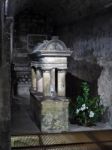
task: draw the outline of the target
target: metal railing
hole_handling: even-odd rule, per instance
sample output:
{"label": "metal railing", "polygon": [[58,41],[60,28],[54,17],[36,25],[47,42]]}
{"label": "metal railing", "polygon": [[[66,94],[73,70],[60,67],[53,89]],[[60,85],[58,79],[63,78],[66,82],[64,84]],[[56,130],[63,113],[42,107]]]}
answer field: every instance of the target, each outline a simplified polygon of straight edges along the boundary
{"label": "metal railing", "polygon": [[[99,137],[96,136],[96,138],[90,133],[79,133],[75,132],[77,133],[67,133],[55,134],[57,133],[51,134],[41,134],[41,133],[37,135],[26,135],[12,136],[11,139],[11,144],[12,150],[103,150],[108,149],[108,150],[112,149],[112,140],[111,136],[105,138],[101,137],[99,140]],[[105,137],[105,132],[104,135]]]}

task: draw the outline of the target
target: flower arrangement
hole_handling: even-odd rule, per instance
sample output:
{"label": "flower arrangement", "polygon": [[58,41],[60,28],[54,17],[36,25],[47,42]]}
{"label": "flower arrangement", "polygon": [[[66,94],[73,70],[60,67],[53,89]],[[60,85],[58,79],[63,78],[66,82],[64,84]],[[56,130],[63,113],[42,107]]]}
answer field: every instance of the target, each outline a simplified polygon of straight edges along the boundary
{"label": "flower arrangement", "polygon": [[99,96],[91,98],[90,95],[90,90],[89,86],[87,82],[83,82],[81,86],[82,90],[82,96],[78,96],[76,100],[75,112],[75,116],[74,116],[77,122],[81,125],[87,126],[94,125],[95,125],[95,123],[101,120],[102,115],[104,111],[103,105],[100,104],[100,98]]}

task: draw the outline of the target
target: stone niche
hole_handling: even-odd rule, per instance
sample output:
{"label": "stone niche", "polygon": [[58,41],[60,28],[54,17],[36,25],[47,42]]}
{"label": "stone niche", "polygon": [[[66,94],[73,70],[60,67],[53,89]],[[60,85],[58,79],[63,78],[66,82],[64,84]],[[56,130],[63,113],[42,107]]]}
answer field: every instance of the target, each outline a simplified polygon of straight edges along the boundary
{"label": "stone niche", "polygon": [[66,99],[66,86],[65,79],[67,67],[67,57],[71,56],[71,52],[65,45],[65,44],[56,37],[54,37],[49,41],[46,40],[42,42],[44,43],[39,44],[35,47],[33,51],[30,55],[31,61],[31,72],[32,76],[31,81],[32,84],[30,93],[31,97],[30,101],[31,107],[33,114],[34,119],[36,123],[42,132],[57,132],[68,131],[69,128],[68,123],[68,109],[69,101],[67,97]]}

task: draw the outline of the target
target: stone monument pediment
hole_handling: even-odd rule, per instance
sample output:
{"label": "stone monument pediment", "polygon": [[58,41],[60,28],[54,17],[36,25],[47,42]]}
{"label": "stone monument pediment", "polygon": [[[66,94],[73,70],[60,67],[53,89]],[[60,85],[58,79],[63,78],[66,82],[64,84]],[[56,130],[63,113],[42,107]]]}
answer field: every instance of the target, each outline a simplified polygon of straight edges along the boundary
{"label": "stone monument pediment", "polygon": [[67,47],[64,43],[64,42],[58,39],[58,37],[54,37],[56,36],[52,37],[52,39],[48,41],[49,40],[44,40],[43,42],[38,44],[38,45],[34,47],[33,52],[29,55],[33,58],[40,57],[46,57],[48,56],[53,57],[51,56],[55,57],[57,56],[60,57],[65,57],[63,56],[67,57],[70,56],[72,52]]}

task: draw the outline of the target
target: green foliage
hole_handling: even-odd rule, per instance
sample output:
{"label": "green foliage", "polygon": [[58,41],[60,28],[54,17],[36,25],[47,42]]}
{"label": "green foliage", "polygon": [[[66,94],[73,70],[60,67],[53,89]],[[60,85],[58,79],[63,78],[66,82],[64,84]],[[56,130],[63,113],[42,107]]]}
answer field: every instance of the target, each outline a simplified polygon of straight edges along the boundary
{"label": "green foliage", "polygon": [[86,83],[88,82],[83,82],[81,86],[82,90],[82,96],[78,96],[76,100],[75,112],[74,116],[78,123],[82,125],[87,125],[85,126],[93,125],[97,122],[101,120],[102,115],[104,111],[103,105],[100,104],[100,98],[99,96],[95,97],[91,98],[93,97],[90,97],[90,89],[88,84]]}

